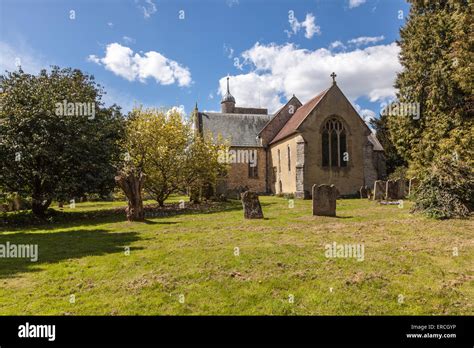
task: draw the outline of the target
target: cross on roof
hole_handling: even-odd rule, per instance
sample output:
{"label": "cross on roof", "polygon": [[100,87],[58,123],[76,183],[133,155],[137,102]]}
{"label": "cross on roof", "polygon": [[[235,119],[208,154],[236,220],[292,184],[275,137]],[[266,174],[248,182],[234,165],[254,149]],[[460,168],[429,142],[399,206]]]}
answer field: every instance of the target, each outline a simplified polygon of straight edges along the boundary
{"label": "cross on roof", "polygon": [[334,85],[336,83],[335,79],[337,75],[333,72],[330,76],[332,77]]}

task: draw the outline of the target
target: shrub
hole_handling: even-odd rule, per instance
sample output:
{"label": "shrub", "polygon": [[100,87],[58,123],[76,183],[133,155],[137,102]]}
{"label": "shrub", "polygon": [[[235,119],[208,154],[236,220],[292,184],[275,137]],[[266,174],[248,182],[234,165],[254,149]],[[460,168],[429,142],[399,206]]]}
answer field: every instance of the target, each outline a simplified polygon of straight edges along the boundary
{"label": "shrub", "polygon": [[398,166],[400,167],[396,167],[394,171],[389,175],[388,179],[391,180],[403,179],[407,179],[407,168],[404,166]]}
{"label": "shrub", "polygon": [[463,162],[445,158],[435,163],[425,174],[417,190],[416,190],[414,211],[420,211],[431,217],[439,219],[445,219],[457,217],[463,218],[469,216],[473,209],[474,205],[474,175],[473,171],[468,165]]}

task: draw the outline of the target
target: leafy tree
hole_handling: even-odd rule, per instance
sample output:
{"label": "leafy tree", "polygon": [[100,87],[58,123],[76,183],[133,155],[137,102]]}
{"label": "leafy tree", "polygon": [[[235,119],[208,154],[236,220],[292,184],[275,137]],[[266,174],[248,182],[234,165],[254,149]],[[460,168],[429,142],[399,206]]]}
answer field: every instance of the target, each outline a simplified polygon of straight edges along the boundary
{"label": "leafy tree", "polygon": [[393,143],[390,136],[390,129],[388,126],[388,121],[389,115],[383,112],[378,119],[374,118],[370,119],[370,124],[376,132],[377,138],[381,144],[385,151],[386,167],[386,174],[389,175],[395,172],[397,168],[406,166],[407,164],[403,157],[398,153],[396,148]]}
{"label": "leafy tree", "polygon": [[145,190],[155,197],[160,206],[164,206],[164,201],[174,192],[182,191],[192,186],[201,185],[205,182],[214,182],[221,168],[217,160],[220,146],[207,139],[195,135],[190,122],[186,121],[178,112],[173,111],[165,112],[155,109],[136,108],[130,113],[127,125],[127,135],[124,147],[130,156],[132,165],[136,168],[140,168],[146,175],[146,180],[144,186]]}
{"label": "leafy tree", "polygon": [[472,67],[472,60],[474,36],[472,32],[473,24],[472,2],[467,0],[445,0],[441,1],[409,0],[411,4],[410,14],[405,27],[401,29],[399,44],[401,48],[400,59],[403,69],[397,77],[396,86],[399,90],[398,103],[419,103],[421,114],[419,119],[411,117],[395,116],[387,118],[391,140],[399,153],[408,163],[414,172],[430,166],[433,162],[445,155],[455,155],[471,166],[474,160],[472,139],[474,132],[472,113],[473,97],[472,93],[474,81]]}
{"label": "leafy tree", "polygon": [[[67,200],[83,196],[87,193],[108,194],[114,187],[115,164],[120,154],[120,149],[116,142],[122,137],[123,120],[118,107],[103,108],[101,99],[104,90],[94,82],[94,78],[75,69],[62,69],[53,66],[51,71],[42,70],[37,76],[25,73],[21,70],[6,73],[0,77],[1,96],[0,127],[0,186],[9,191],[32,197],[32,209],[35,215],[42,216],[53,199]],[[63,108],[65,102],[67,107]]]}

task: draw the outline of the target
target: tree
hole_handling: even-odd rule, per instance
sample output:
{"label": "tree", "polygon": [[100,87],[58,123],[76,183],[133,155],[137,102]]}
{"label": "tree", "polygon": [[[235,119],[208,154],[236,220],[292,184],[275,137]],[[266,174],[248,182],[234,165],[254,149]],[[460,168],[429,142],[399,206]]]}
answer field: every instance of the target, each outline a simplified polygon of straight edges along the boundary
{"label": "tree", "polygon": [[145,175],[140,169],[133,166],[126,165],[115,178],[118,185],[124,192],[127,198],[128,205],[126,210],[127,221],[140,221],[144,220],[144,213],[142,195],[143,186],[145,181]]}
{"label": "tree", "polygon": [[375,131],[378,139],[384,149],[386,161],[386,174],[389,175],[395,172],[398,167],[406,166],[406,162],[398,152],[391,139],[390,134],[390,129],[388,126],[388,121],[389,115],[383,112],[378,119],[373,118],[370,120],[370,124]]}
{"label": "tree", "polygon": [[419,119],[411,117],[395,116],[387,118],[391,139],[398,152],[415,172],[431,166],[432,162],[446,155],[454,155],[472,166],[474,159],[472,139],[474,132],[472,113],[473,97],[473,81],[472,60],[474,36],[472,32],[474,18],[469,0],[445,0],[441,1],[409,0],[411,4],[410,14],[405,27],[401,29],[399,44],[401,48],[400,59],[403,69],[398,75],[395,86],[400,90],[397,96],[399,103],[419,103],[421,115]]}
{"label": "tree", "polygon": [[8,72],[0,77],[1,97],[0,126],[0,186],[9,191],[32,197],[32,210],[35,215],[42,216],[53,199],[70,200],[88,193],[106,194],[113,189],[116,164],[120,155],[120,149],[117,142],[122,136],[123,120],[118,107],[103,108],[101,97],[104,92],[101,87],[94,82],[94,78],[77,70],[52,67],[50,72],[43,70],[36,76],[24,73],[21,69],[13,72]]}
{"label": "tree", "polygon": [[191,123],[183,118],[181,114],[173,110],[166,112],[155,109],[136,108],[130,113],[127,125],[127,134],[124,148],[128,153],[135,168],[141,168],[146,175],[146,180],[144,186],[145,190],[155,198],[160,206],[164,206],[164,201],[173,193],[185,190],[191,186],[200,185],[206,182],[214,182],[221,167],[217,160],[218,156],[219,145],[213,143],[211,139],[206,139],[194,134]]}

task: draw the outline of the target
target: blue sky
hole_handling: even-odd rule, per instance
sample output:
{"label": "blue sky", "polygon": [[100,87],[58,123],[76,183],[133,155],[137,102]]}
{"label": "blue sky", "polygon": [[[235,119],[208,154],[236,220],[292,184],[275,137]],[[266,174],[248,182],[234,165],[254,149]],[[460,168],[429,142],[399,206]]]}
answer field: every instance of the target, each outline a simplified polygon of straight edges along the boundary
{"label": "blue sky", "polygon": [[171,1],[149,0],[73,0],[69,1],[35,0],[0,0],[0,69],[13,70],[19,62],[27,72],[35,72],[52,64],[77,68],[94,75],[96,79],[107,91],[106,104],[115,102],[128,111],[136,102],[148,106],[168,107],[182,105],[188,114],[197,100],[200,110],[219,110],[227,73],[231,78],[231,91],[240,106],[261,106],[273,111],[294,94],[304,102],[331,84],[330,72],[336,71],[338,84],[365,119],[379,113],[381,103],[394,97],[393,81],[399,68],[397,40],[409,8],[403,0],[309,0],[305,1],[223,0],[195,0]]}

